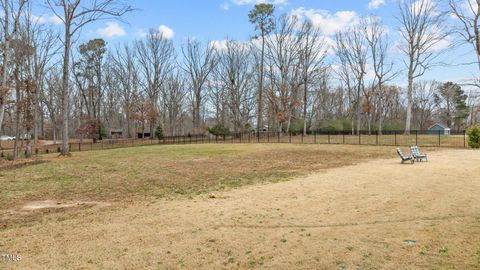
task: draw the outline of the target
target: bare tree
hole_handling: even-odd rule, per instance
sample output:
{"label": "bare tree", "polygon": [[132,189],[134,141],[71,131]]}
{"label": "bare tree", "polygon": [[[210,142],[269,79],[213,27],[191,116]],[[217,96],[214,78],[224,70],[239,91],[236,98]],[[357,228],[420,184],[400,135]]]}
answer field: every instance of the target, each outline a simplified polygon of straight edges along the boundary
{"label": "bare tree", "polygon": [[480,19],[480,0],[448,0],[451,11],[454,17],[458,18],[459,24],[454,28],[454,32],[460,36],[464,42],[471,44],[476,54],[477,60],[477,64],[480,71],[480,25],[479,27]]}
{"label": "bare tree", "polygon": [[300,64],[303,87],[303,132],[305,136],[307,133],[307,111],[309,104],[308,102],[309,98],[309,88],[319,76],[323,75],[324,71],[327,67],[325,60],[327,56],[328,49],[319,29],[313,26],[310,21],[306,21],[301,25],[300,36],[301,34]]}
{"label": "bare tree", "polygon": [[[11,49],[10,44],[11,40],[17,33],[19,31],[21,16],[26,5],[29,0],[22,0],[14,1],[8,0],[4,0],[0,2],[3,11],[4,11],[2,23],[4,32],[3,35],[4,42],[3,43],[3,55],[2,78],[1,77],[2,82],[0,90],[0,134],[2,130],[3,121],[7,100],[11,90],[9,84],[10,57]],[[10,19],[13,19],[12,23],[14,27],[10,27]],[[17,5],[13,4],[17,2]]]}
{"label": "bare tree", "polygon": [[227,102],[233,125],[234,133],[244,129],[246,122],[244,121],[250,117],[241,113],[246,111],[242,108],[246,105],[250,105],[249,102],[252,98],[252,83],[251,83],[253,76],[250,63],[251,60],[250,49],[247,44],[231,41],[227,41],[225,50],[220,52],[220,58],[217,72],[219,73],[217,77],[221,80],[221,87],[227,89]]}
{"label": "bare tree", "polygon": [[[161,90],[167,78],[171,74],[175,57],[175,53],[172,41],[167,39],[157,30],[151,30],[145,39],[137,41],[136,46],[138,62],[140,66],[139,70],[141,74],[140,80],[144,90],[149,100],[151,108],[159,113],[158,103]],[[156,119],[151,119],[150,126],[150,131],[153,135]]]}
{"label": "bare tree", "polygon": [[132,117],[134,97],[140,87],[138,67],[136,63],[135,52],[131,46],[126,45],[121,48],[117,48],[112,58],[112,71],[119,81],[119,87],[122,105],[125,115],[126,128],[125,126],[126,135],[129,139],[133,136],[132,131]]}
{"label": "bare tree", "polygon": [[435,98],[434,100],[436,90],[438,89],[440,85],[438,82],[434,81],[426,82],[428,81],[421,81],[414,84],[415,91],[414,92],[414,98],[415,104],[412,109],[413,109],[413,117],[414,121],[417,125],[420,130],[427,130],[432,122],[434,113],[435,105]]}
{"label": "bare tree", "polygon": [[284,15],[278,18],[275,29],[271,37],[267,39],[267,50],[268,74],[270,87],[269,92],[270,113],[275,117],[278,124],[278,131],[289,131],[294,113],[301,103],[301,96],[300,89],[302,82],[301,78],[300,57],[302,33],[295,33],[298,26],[298,18]]}
{"label": "bare tree", "polygon": [[54,43],[57,36],[54,32],[41,26],[33,25],[30,33],[32,45],[35,49],[35,53],[33,57],[33,76],[36,82],[34,106],[34,143],[37,145],[40,131],[39,129],[40,123],[40,119],[42,112],[40,106],[41,101],[40,101],[43,90],[44,92],[46,76],[49,69],[56,63],[52,60],[58,51],[58,46]]}
{"label": "bare tree", "polygon": [[77,0],[45,0],[51,11],[62,21],[64,28],[64,39],[62,40],[64,47],[63,63],[62,94],[62,155],[70,155],[69,142],[69,81],[70,55],[72,42],[72,38],[86,25],[95,21],[108,18],[118,18],[133,9],[129,6],[124,4],[117,0],[96,0],[88,1],[86,5],[81,5],[87,1]]}
{"label": "bare tree", "polygon": [[371,58],[373,71],[375,75],[372,86],[371,87],[378,102],[377,110],[378,118],[378,133],[382,133],[386,99],[388,96],[384,88],[384,85],[399,75],[393,68],[394,66],[394,62],[388,59],[388,55],[389,43],[385,28],[381,24],[379,18],[370,16],[363,24],[367,26],[364,29],[365,36],[369,47]]}
{"label": "bare tree", "polygon": [[208,99],[210,106],[207,107],[207,112],[214,115],[215,121],[216,124],[225,127],[227,123],[228,119],[227,118],[229,110],[228,105],[228,90],[227,86],[224,81],[229,79],[224,76],[224,69],[219,68],[214,72],[212,73],[212,77],[207,83],[208,92],[206,96]]}
{"label": "bare tree", "polygon": [[61,78],[61,71],[56,68],[51,68],[45,77],[45,86],[44,91],[41,92],[40,99],[45,108],[45,112],[50,120],[52,129],[52,134],[53,143],[56,144],[59,119],[61,112],[60,107],[61,109],[61,89],[62,85]]}
{"label": "bare tree", "polygon": [[199,41],[189,39],[186,45],[182,46],[182,52],[184,59],[184,61],[181,66],[184,71],[188,74],[190,86],[192,90],[192,120],[194,132],[199,132],[199,130],[201,119],[201,108],[204,95],[203,91],[209,75],[213,72],[218,61],[214,46],[209,45],[203,48]]}
{"label": "bare tree", "polygon": [[406,57],[407,75],[408,84],[407,91],[407,104],[405,130],[405,134],[409,134],[411,129],[411,124],[413,100],[414,80],[422,76],[429,69],[436,64],[435,61],[439,55],[440,50],[435,47],[449,35],[445,28],[445,20],[443,14],[438,10],[436,0],[406,0],[399,2],[399,15],[400,31],[403,41],[399,48]]}
{"label": "bare tree", "polygon": [[[340,61],[346,82],[350,87],[355,89],[354,93],[355,101],[355,111],[356,127],[357,133],[360,132],[361,126],[361,112],[362,114],[361,97],[362,93],[365,93],[365,80],[367,60],[368,46],[364,33],[358,25],[356,25],[351,28],[343,32],[338,32],[336,35],[337,55]],[[353,83],[351,79],[353,76]]]}
{"label": "bare tree", "polygon": [[178,70],[177,72],[172,72],[167,79],[165,84],[162,88],[161,95],[162,93],[162,102],[165,109],[166,121],[168,125],[167,132],[172,136],[178,135],[182,122],[182,115],[186,96],[185,81],[181,74]]}

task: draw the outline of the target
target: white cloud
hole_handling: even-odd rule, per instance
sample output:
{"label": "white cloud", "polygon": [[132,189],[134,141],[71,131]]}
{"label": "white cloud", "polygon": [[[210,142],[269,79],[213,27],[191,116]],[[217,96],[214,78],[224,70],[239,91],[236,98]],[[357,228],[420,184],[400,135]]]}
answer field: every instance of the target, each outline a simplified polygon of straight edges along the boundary
{"label": "white cloud", "polygon": [[477,11],[478,9],[478,4],[476,0],[465,0],[463,5],[464,5],[465,10],[472,12],[472,13]]}
{"label": "white cloud", "polygon": [[213,40],[209,42],[208,46],[211,47],[212,47],[218,51],[223,52],[227,51],[229,45],[235,44],[236,45],[235,47],[237,48],[248,49],[249,47],[252,43],[250,42],[255,42],[255,40],[251,41],[245,41],[225,40]]}
{"label": "white cloud", "polygon": [[264,3],[269,4],[274,4],[272,5],[277,6],[281,9],[286,5],[288,4],[288,0],[229,0],[222,3],[221,8],[227,11],[229,10],[232,5],[236,6],[253,5]]}
{"label": "white cloud", "polygon": [[149,34],[142,29],[140,29],[135,32],[135,37],[140,38],[140,39],[144,38]]}
{"label": "white cloud", "polygon": [[96,33],[102,37],[112,38],[115,37],[121,37],[126,35],[126,32],[118,23],[114,22],[107,22],[106,25],[106,27],[98,29],[96,32]]}
{"label": "white cloud", "polygon": [[165,25],[160,25],[158,29],[160,34],[166,39],[172,39],[174,37],[175,33],[172,29]]}
{"label": "white cloud", "polygon": [[288,0],[231,0],[232,3],[236,5],[253,5],[262,3],[266,3],[280,6],[288,4]]}
{"label": "white cloud", "polygon": [[220,51],[223,51],[227,49],[227,45],[228,41],[226,40],[212,40],[214,41],[210,41],[209,46],[210,46]]}
{"label": "white cloud", "polygon": [[31,20],[33,23],[42,25],[45,24],[51,24],[58,25],[63,23],[62,20],[62,19],[55,15],[42,15],[38,16],[31,14],[30,13]]}
{"label": "white cloud", "polygon": [[224,2],[221,6],[222,9],[228,11],[230,8],[230,3],[228,2]]}
{"label": "white cloud", "polygon": [[446,49],[452,46],[452,41],[450,37],[446,37],[439,41],[434,44],[431,48],[432,51],[441,51]]}
{"label": "white cloud", "polygon": [[341,30],[346,28],[351,25],[357,22],[359,18],[356,12],[352,11],[339,11],[334,14],[330,14],[329,12],[324,10],[308,9],[302,7],[292,11],[292,15],[296,16],[301,19],[305,18],[310,20],[314,26],[318,27],[323,34],[328,35],[332,35]]}
{"label": "white cloud", "polygon": [[440,13],[438,10],[437,3],[431,0],[418,0],[414,2],[413,2],[411,6],[411,10],[412,14],[417,15],[424,13],[426,11],[432,10],[433,11],[433,15],[439,15]]}
{"label": "white cloud", "polygon": [[368,8],[371,9],[376,9],[380,7],[380,6],[385,4],[385,0],[371,0],[368,5]]}

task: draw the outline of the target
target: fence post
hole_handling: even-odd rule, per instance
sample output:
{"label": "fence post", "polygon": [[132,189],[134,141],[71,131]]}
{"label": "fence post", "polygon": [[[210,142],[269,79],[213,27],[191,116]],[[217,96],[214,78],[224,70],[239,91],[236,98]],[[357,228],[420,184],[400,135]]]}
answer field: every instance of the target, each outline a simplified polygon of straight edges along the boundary
{"label": "fence post", "polygon": [[344,145],[345,143],[345,131],[342,131],[342,135],[343,139],[342,140]]}
{"label": "fence post", "polygon": [[313,131],[314,135],[314,144],[318,143],[317,142],[316,137],[316,131]]}
{"label": "fence post", "polygon": [[269,134],[270,132],[268,130],[267,135],[267,143],[269,143]]}
{"label": "fence post", "polygon": [[463,131],[464,135],[464,148],[466,148],[466,130]]}
{"label": "fence post", "polygon": [[359,138],[359,145],[361,145],[361,130],[358,130]]}
{"label": "fence post", "polygon": [[376,145],[378,146],[379,132],[377,129],[376,134]]}
{"label": "fence post", "polygon": [[303,145],[304,141],[304,134],[302,130],[301,135],[301,142]]}
{"label": "fence post", "polygon": [[439,129],[438,134],[438,145],[440,148],[441,144],[441,132]]}
{"label": "fence post", "polygon": [[416,132],[416,144],[414,145],[418,146],[418,130],[416,130],[415,134]]}
{"label": "fence post", "polygon": [[292,138],[291,130],[289,133],[289,143],[291,143],[291,138],[292,140],[291,136]]}
{"label": "fence post", "polygon": [[330,131],[328,131],[327,134],[327,139],[329,145],[331,143],[330,138]]}
{"label": "fence post", "polygon": [[277,142],[280,143],[280,131],[278,131],[277,134]]}
{"label": "fence post", "polygon": [[397,132],[395,129],[394,133],[395,147],[397,144]]}
{"label": "fence post", "polygon": [[81,144],[80,142],[78,146],[79,152],[81,152]]}

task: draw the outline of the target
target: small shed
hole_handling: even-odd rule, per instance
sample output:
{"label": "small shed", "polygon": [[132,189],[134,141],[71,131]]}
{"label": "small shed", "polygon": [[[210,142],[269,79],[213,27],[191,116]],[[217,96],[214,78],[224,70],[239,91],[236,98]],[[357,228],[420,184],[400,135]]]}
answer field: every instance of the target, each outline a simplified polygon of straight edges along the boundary
{"label": "small shed", "polygon": [[429,132],[432,134],[439,134],[449,136],[450,134],[451,129],[447,126],[443,124],[437,123],[435,124],[429,128]]}
{"label": "small shed", "polygon": [[122,138],[123,136],[123,130],[121,129],[110,129],[110,137],[111,139],[115,139]]}
{"label": "small shed", "polygon": [[137,138],[140,139],[150,138],[151,137],[151,133],[149,132],[137,132]]}

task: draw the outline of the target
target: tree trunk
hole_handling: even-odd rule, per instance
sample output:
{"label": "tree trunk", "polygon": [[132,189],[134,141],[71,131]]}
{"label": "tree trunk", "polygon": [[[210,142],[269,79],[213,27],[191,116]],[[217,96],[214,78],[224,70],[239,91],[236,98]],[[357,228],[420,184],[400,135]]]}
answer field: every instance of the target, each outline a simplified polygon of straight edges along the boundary
{"label": "tree trunk", "polygon": [[[70,41],[71,36],[70,33],[70,23],[71,22],[67,21],[65,28],[65,39],[63,71],[62,97],[62,155],[69,155],[69,130],[68,126],[69,104],[69,67]],[[65,19],[68,20],[70,19],[68,18]]]}
{"label": "tree trunk", "polygon": [[262,31],[262,45],[261,56],[260,71],[259,78],[258,99],[258,107],[257,126],[257,132],[263,131],[263,91],[264,61],[265,41],[265,35]]}
{"label": "tree trunk", "polygon": [[200,116],[201,98],[201,90],[197,88],[197,92],[195,100],[194,119],[194,132],[198,132],[198,129],[200,125]]}
{"label": "tree trunk", "polygon": [[40,93],[38,85],[35,87],[34,106],[34,144],[36,145],[38,144],[39,130],[40,130],[39,125],[39,110],[40,112],[39,103],[40,98],[39,95]]}
{"label": "tree trunk", "polygon": [[303,116],[304,122],[303,129],[303,133],[306,137],[307,133],[307,104],[308,94],[307,79],[305,79],[304,82],[304,97]]}
{"label": "tree trunk", "polygon": [[382,135],[383,123],[383,110],[382,106],[380,106],[379,117],[378,130],[378,134],[381,135]]}
{"label": "tree trunk", "polygon": [[360,92],[361,94],[360,87],[357,91],[357,96],[356,109],[356,113],[357,131],[357,136],[360,132],[361,126],[361,111],[360,96]]}
{"label": "tree trunk", "polygon": [[405,128],[405,132],[404,130],[405,135],[409,135],[410,134],[411,126],[412,108],[413,102],[413,68],[411,63],[410,65],[408,75],[408,83],[407,96],[407,100],[408,104],[407,105],[406,119]]}
{"label": "tree trunk", "polygon": [[56,119],[52,118],[53,122],[52,120],[53,124],[52,122],[53,139],[53,144],[57,144],[57,132]]}
{"label": "tree trunk", "polygon": [[[19,85],[20,83],[18,79],[15,84],[16,84],[16,100],[15,127],[15,131],[14,152],[14,159],[15,161],[18,157],[19,153],[19,147],[18,142],[23,139],[21,135],[20,134],[20,120],[21,110],[20,106],[21,98],[20,87]],[[18,78],[18,74],[19,72],[17,67],[15,70],[15,77]]]}
{"label": "tree trunk", "polygon": [[8,77],[7,68],[8,70],[9,54],[10,40],[8,32],[9,30],[9,5],[8,7],[9,2],[5,0],[4,30],[4,46],[3,55],[4,53],[3,62],[2,83],[2,87],[0,90],[0,136],[2,133],[2,128],[5,110],[6,109],[7,89],[8,84],[7,83]]}

